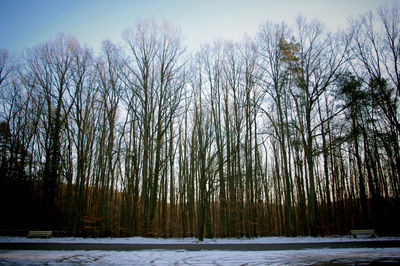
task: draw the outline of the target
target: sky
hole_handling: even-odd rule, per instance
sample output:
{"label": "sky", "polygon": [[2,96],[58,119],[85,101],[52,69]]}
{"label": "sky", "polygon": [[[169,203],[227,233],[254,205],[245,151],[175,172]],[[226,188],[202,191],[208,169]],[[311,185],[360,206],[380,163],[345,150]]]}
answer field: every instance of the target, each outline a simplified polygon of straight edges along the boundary
{"label": "sky", "polygon": [[290,25],[295,23],[295,19],[300,14],[310,19],[318,18],[332,31],[345,27],[347,19],[351,16],[355,17],[370,10],[375,10],[381,5],[391,5],[398,0],[282,0],[146,0],[17,0],[2,0],[0,4],[0,48],[5,48],[11,51],[20,51],[38,45],[54,38],[61,32],[71,34],[77,38],[81,44],[85,44],[98,51],[103,40],[108,39],[115,43],[123,43],[121,36],[124,30],[135,25],[141,19],[154,19],[159,23],[168,21],[181,29],[184,42],[188,49],[195,50],[199,48],[200,44],[218,39],[231,40],[240,40],[246,35],[251,37],[255,35],[260,25],[268,20],[277,23],[284,22]]}

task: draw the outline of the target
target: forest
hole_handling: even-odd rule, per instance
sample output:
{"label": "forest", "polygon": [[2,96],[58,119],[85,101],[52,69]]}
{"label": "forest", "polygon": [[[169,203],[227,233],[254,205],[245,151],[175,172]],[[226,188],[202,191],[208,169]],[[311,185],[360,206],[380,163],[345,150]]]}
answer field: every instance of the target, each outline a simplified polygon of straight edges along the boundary
{"label": "forest", "polygon": [[396,6],[386,7],[349,19],[347,28],[333,32],[326,29],[322,22],[299,16],[293,25],[268,23],[261,24],[256,36],[237,41],[222,40],[203,44],[196,53],[186,50],[180,29],[167,22],[159,24],[153,20],[144,20],[123,32],[121,45],[104,40],[101,51],[96,52],[68,34],[59,34],[56,38],[17,54],[0,48],[0,214],[0,234],[21,234],[31,229],[53,230],[56,235],[101,237],[110,236],[192,237],[196,238],[318,235],[347,235],[350,229],[374,228],[379,235],[400,235],[400,8]]}

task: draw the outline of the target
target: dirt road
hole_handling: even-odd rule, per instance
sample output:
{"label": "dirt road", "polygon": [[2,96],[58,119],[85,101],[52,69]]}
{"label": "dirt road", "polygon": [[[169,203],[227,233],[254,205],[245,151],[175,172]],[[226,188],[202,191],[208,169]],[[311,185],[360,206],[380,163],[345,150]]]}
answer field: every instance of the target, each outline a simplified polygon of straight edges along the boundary
{"label": "dirt road", "polygon": [[240,251],[261,251],[284,250],[322,249],[325,248],[336,249],[341,248],[387,248],[400,247],[400,240],[386,240],[384,241],[364,241],[342,242],[299,243],[289,243],[267,244],[211,244],[207,243],[181,244],[125,244],[107,243],[103,244],[95,243],[53,243],[49,242],[45,243],[0,243],[0,249],[15,250],[92,250],[115,251],[154,250],[185,250],[190,251],[213,250]]}

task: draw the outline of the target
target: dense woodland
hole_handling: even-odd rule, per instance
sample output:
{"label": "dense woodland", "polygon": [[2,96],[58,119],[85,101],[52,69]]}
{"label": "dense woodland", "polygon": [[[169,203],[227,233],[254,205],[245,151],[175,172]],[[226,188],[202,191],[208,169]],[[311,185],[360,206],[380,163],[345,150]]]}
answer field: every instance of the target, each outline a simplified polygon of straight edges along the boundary
{"label": "dense woodland", "polygon": [[143,21],[122,34],[123,44],[119,45],[104,40],[101,51],[95,53],[71,36],[60,34],[57,38],[16,55],[0,49],[0,214],[0,228],[3,232],[18,232],[31,229],[50,229],[64,235],[87,236],[116,236],[205,237],[249,237],[279,235],[324,235],[347,234],[349,229],[374,228],[380,234],[399,234],[400,214],[400,16],[399,5],[364,14],[350,20],[347,29],[329,32],[320,21],[298,17],[294,25],[264,23],[254,38],[244,38],[241,42],[219,41],[203,45],[195,54],[185,50],[179,29],[167,23],[160,25],[152,21]]}

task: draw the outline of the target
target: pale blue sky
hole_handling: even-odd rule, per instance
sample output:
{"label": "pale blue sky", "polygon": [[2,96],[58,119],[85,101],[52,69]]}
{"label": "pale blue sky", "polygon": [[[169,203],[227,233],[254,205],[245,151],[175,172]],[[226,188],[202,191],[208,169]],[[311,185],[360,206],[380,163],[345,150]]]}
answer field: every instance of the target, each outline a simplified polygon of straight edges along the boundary
{"label": "pale blue sky", "polygon": [[207,0],[192,1],[188,0],[108,0],[2,0],[0,4],[0,48],[19,51],[36,45],[53,38],[60,32],[71,33],[82,43],[97,50],[104,39],[109,39],[116,43],[122,42],[121,35],[124,30],[134,25],[138,19],[155,18],[159,23],[166,19],[181,28],[188,49],[197,49],[201,43],[219,38],[239,40],[246,34],[252,36],[256,33],[260,24],[268,20],[278,23],[284,21],[289,24],[294,23],[296,17],[301,14],[308,18],[319,18],[332,30],[346,26],[346,19],[350,16],[356,16],[369,10],[374,10],[382,4],[391,4],[397,0],[297,0]]}

